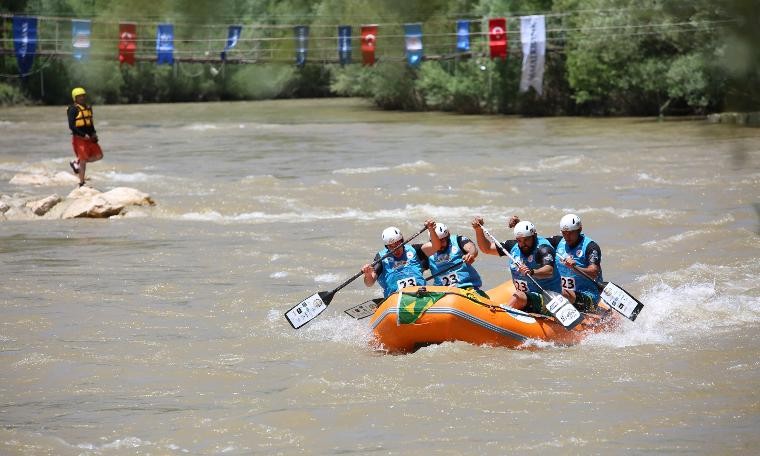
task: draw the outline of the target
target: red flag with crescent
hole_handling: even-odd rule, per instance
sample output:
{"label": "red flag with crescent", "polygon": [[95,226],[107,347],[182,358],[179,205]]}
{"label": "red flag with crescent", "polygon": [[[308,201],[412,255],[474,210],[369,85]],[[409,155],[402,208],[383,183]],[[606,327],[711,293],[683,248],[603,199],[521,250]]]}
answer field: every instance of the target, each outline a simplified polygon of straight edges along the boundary
{"label": "red flag with crescent", "polygon": [[506,18],[495,18],[493,19],[489,19],[489,45],[491,58],[500,58],[505,59],[507,54],[507,44],[508,44]]}
{"label": "red flag with crescent", "polygon": [[136,42],[136,23],[119,23],[119,43],[118,47],[119,51],[119,62],[122,64],[127,63],[125,64],[135,65],[135,54],[137,45]]}
{"label": "red flag with crescent", "polygon": [[361,50],[364,65],[373,65],[375,62],[375,53],[377,33],[377,25],[361,25]]}

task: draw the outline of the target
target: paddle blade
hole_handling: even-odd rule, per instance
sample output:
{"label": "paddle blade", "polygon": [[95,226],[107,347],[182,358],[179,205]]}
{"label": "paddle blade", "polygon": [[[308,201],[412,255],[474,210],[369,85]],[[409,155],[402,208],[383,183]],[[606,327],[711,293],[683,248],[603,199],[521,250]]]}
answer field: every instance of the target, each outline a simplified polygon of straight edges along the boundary
{"label": "paddle blade", "polygon": [[543,292],[550,300],[546,305],[547,309],[567,330],[571,330],[585,319],[578,310],[563,296],[561,294],[548,291]]}
{"label": "paddle blade", "polygon": [[601,294],[601,299],[613,309],[632,321],[635,321],[639,313],[643,308],[643,304],[631,295],[621,287],[611,282],[606,285]]}
{"label": "paddle blade", "polygon": [[370,316],[374,314],[378,307],[384,300],[383,298],[375,298],[377,299],[370,300],[345,310],[345,313],[353,318],[358,319],[362,319]]}
{"label": "paddle blade", "polygon": [[290,309],[285,314],[286,319],[294,329],[298,329],[316,317],[326,309],[333,297],[333,293],[323,292],[318,292],[302,301],[298,304]]}

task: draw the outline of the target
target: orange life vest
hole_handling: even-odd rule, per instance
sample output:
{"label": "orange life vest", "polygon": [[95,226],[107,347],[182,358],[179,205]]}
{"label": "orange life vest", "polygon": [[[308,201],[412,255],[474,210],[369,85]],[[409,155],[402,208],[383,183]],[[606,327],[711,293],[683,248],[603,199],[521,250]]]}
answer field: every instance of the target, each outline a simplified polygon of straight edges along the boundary
{"label": "orange life vest", "polygon": [[87,106],[80,105],[76,103],[74,105],[78,111],[77,115],[75,119],[75,126],[79,128],[80,127],[93,127],[93,116],[91,107]]}

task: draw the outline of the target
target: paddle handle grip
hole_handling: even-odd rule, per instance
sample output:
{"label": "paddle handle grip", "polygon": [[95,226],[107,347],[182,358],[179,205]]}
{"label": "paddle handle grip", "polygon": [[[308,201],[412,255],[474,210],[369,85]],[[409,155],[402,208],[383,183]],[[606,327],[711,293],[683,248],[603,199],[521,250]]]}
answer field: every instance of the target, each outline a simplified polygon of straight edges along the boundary
{"label": "paddle handle grip", "polygon": [[[594,283],[600,292],[604,289],[609,282],[603,282],[601,283],[599,282],[583,271],[582,271],[575,265],[574,264],[571,268],[581,275]],[[560,258],[564,260],[564,257]]]}

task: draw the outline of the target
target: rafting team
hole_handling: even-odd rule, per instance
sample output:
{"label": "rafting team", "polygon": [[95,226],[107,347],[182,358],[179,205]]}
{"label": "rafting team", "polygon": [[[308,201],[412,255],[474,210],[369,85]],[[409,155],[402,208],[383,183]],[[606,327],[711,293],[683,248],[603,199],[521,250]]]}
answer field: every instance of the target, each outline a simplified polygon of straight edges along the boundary
{"label": "rafting team", "polygon": [[539,237],[533,223],[511,216],[507,226],[513,229],[515,239],[506,241],[499,246],[487,239],[483,229],[484,219],[476,216],[472,221],[478,246],[465,236],[451,234],[446,225],[430,220],[424,222],[431,239],[428,243],[407,245],[400,230],[395,227],[386,227],[381,236],[385,247],[377,253],[374,264],[363,265],[364,283],[368,288],[378,282],[386,297],[404,287],[425,285],[423,270],[429,269],[437,285],[470,289],[485,297],[489,297],[479,288],[483,285],[480,276],[472,265],[478,254],[478,248],[486,254],[509,257],[507,264],[516,290],[507,305],[527,312],[549,315],[540,287],[546,290],[561,293],[581,312],[595,312],[600,298],[599,290],[592,280],[580,274],[577,270],[598,281],[602,281],[601,250],[597,243],[583,233],[580,216],[568,214],[560,219],[560,234],[549,238]]}
{"label": "rafting team", "polygon": [[[478,255],[478,247],[486,254],[508,257],[508,263],[515,289],[508,305],[528,312],[549,315],[540,288],[561,293],[581,312],[594,312],[600,297],[597,286],[590,280],[578,273],[577,269],[596,280],[602,281],[601,251],[597,243],[583,233],[580,216],[568,213],[560,221],[561,234],[547,239],[538,235],[534,224],[512,215],[507,226],[513,228],[515,239],[504,242],[498,248],[493,241],[487,240],[483,230],[484,219],[476,216],[472,222],[478,246],[465,236],[451,234],[446,225],[430,220],[424,222],[431,238],[428,243],[406,245],[401,231],[395,227],[387,227],[381,235],[385,247],[377,253],[374,263],[363,265],[364,283],[368,288],[379,282],[386,297],[404,287],[425,285],[423,270],[430,269],[436,285],[470,289],[487,298],[487,294],[481,290],[482,281],[473,264]],[[72,134],[72,145],[76,159],[69,163],[73,171],[79,178],[79,187],[84,186],[86,165],[103,158],[94,124],[92,107],[87,102],[85,88],[77,87],[71,92],[73,103],[67,110],[68,123]]]}

